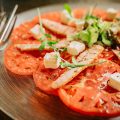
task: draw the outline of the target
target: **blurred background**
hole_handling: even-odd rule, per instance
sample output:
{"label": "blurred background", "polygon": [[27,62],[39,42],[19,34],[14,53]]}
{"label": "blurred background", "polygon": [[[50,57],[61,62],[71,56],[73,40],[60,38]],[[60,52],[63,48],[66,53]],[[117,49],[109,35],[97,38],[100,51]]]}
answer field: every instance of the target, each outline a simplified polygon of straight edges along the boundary
{"label": "blurred background", "polygon": [[4,6],[4,10],[8,12],[12,10],[16,3],[17,4],[19,5],[19,8],[17,12],[18,12],[18,13],[32,8],[40,6],[53,4],[58,3],[68,2],[73,1],[81,1],[79,0],[0,0],[1,7],[2,6]]}
{"label": "blurred background", "polygon": [[[18,13],[32,8],[45,5],[56,4],[65,2],[70,3],[68,2],[73,2],[82,1],[80,0],[0,0],[0,6],[4,6],[4,10],[8,12],[10,12],[13,8],[15,5],[16,4],[20,5],[19,6],[19,9],[17,11]],[[100,0],[103,1],[110,1],[119,2],[120,0]],[[85,2],[88,1],[90,0],[85,0]]]}

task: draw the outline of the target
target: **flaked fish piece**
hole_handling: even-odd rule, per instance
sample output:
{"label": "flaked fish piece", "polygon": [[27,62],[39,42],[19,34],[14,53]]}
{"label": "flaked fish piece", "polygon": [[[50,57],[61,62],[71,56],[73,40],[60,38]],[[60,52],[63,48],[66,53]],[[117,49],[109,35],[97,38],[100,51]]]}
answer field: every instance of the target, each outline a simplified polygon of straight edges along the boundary
{"label": "flaked fish piece", "polygon": [[15,44],[14,46],[22,51],[27,51],[38,50],[38,48],[39,48],[41,44]]}
{"label": "flaked fish piece", "polygon": [[[31,28],[29,32],[30,32],[35,39],[41,39],[39,38],[43,35],[42,34],[40,30],[40,26],[41,25],[37,24],[32,28]],[[44,29],[43,29],[44,31],[46,30]]]}
{"label": "flaked fish piece", "polygon": [[[37,24],[32,28],[31,28],[29,32],[30,32],[35,39],[39,40],[43,35],[43,34],[40,29],[40,25],[38,24]],[[49,39],[56,40],[57,39],[56,36],[52,35],[51,34],[51,38],[46,38]],[[43,28],[44,33],[45,31],[45,29]]]}
{"label": "flaked fish piece", "polygon": [[43,26],[47,28],[48,29],[53,32],[61,35],[66,35],[64,36],[71,34],[75,32],[75,28],[65,25],[63,25],[60,23],[53,21],[45,19],[42,19]]}
{"label": "flaked fish piece", "polygon": [[[68,83],[69,82],[81,72],[89,66],[82,66],[84,67],[80,67],[69,69],[62,74],[60,76],[57,80],[52,83],[51,87],[54,89],[60,88],[62,86]],[[78,56],[77,60],[79,64],[89,64],[93,63],[96,58],[97,58],[99,54],[101,54],[104,49],[102,46],[98,45],[94,45],[94,46],[88,49],[83,52]]]}
{"label": "flaked fish piece", "polygon": [[[22,51],[29,51],[38,50],[41,44],[40,43],[38,44],[14,44],[16,45],[14,46]],[[55,45],[56,48],[66,48],[69,43],[70,42],[66,40],[62,40],[60,41],[56,44]],[[45,50],[47,50],[52,49],[48,46],[45,46]]]}
{"label": "flaked fish piece", "polygon": [[118,50],[112,50],[114,53],[118,58],[120,61],[120,51]]}
{"label": "flaked fish piece", "polygon": [[66,39],[62,40],[61,40],[56,44],[55,45],[56,48],[65,48],[69,45],[70,41]]}

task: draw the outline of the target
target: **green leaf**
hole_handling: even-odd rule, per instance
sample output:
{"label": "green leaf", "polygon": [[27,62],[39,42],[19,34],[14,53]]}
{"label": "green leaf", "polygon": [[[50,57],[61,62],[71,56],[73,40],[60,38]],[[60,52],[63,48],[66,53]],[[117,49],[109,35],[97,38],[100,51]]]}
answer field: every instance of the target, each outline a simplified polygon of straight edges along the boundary
{"label": "green leaf", "polygon": [[72,60],[73,64],[78,64],[78,62],[76,60],[74,56],[73,55]]}
{"label": "green leaf", "polygon": [[58,43],[58,41],[47,41],[48,46],[51,46]]}
{"label": "green leaf", "polygon": [[76,40],[80,39],[80,36],[81,32],[77,32],[79,33],[76,33],[72,35],[70,35],[68,39],[72,41],[72,40]]}
{"label": "green leaf", "polygon": [[40,38],[40,39],[37,40],[43,41],[47,39],[46,38],[43,34]]}
{"label": "green leaf", "polygon": [[108,33],[104,32],[100,35],[102,36],[102,41],[105,45],[110,46],[112,45],[112,41],[107,39],[107,34]]}
{"label": "green leaf", "polygon": [[97,41],[97,44],[103,46],[104,48],[104,45],[102,41]]}
{"label": "green leaf", "polygon": [[85,20],[90,20],[91,19],[95,20],[99,20],[99,18],[95,16],[88,14],[85,16]]}
{"label": "green leaf", "polygon": [[98,25],[99,29],[100,27],[100,31],[101,33],[107,31],[109,28],[110,30],[110,28],[112,24],[111,22],[101,21],[103,22],[99,22]]}
{"label": "green leaf", "polygon": [[58,59],[58,55],[57,54],[54,56],[57,60]]}
{"label": "green leaf", "polygon": [[40,51],[44,50],[47,43],[47,41],[43,41],[45,42],[42,42],[39,48],[39,50],[42,50]]}
{"label": "green leaf", "polygon": [[47,38],[51,38],[52,37],[51,34],[44,33],[46,34],[44,34]]}
{"label": "green leaf", "polygon": [[86,29],[87,30],[80,31],[80,39],[84,42],[88,43],[90,38],[90,34],[88,30]]}
{"label": "green leaf", "polygon": [[60,53],[58,52],[56,52],[55,58],[58,59],[60,59],[61,61]]}
{"label": "green leaf", "polygon": [[62,68],[68,67],[72,64],[66,61],[65,62],[61,62],[60,64],[61,68]]}
{"label": "green leaf", "polygon": [[90,47],[95,43],[97,42],[99,34],[98,28],[93,26],[91,26],[87,29],[89,30],[90,38],[88,42],[88,46]]}
{"label": "green leaf", "polygon": [[41,34],[42,32],[44,35],[45,32],[43,28],[41,16],[40,9],[38,7],[37,12],[38,10],[38,15],[40,27]]}
{"label": "green leaf", "polygon": [[61,64],[60,62],[61,68],[65,68],[66,67],[70,68],[74,68],[74,64],[72,64],[68,62],[61,62]]}
{"label": "green leaf", "polygon": [[94,19],[94,20],[98,20],[99,18],[93,15],[92,15],[95,8],[96,8],[97,4],[93,4],[95,5],[91,6],[87,13],[85,17],[85,20]]}
{"label": "green leaf", "polygon": [[67,4],[64,4],[64,8],[71,16],[72,9],[71,11],[71,7]]}
{"label": "green leaf", "polygon": [[90,64],[81,64],[77,63],[77,64],[72,63],[74,64],[67,62],[63,63],[65,62],[61,62],[61,68],[66,68],[64,67],[73,68],[87,66],[93,66],[104,63],[105,62],[107,61],[99,61],[101,62]]}
{"label": "green leaf", "polygon": [[63,52],[67,50],[67,48],[62,48],[58,49],[59,52]]}

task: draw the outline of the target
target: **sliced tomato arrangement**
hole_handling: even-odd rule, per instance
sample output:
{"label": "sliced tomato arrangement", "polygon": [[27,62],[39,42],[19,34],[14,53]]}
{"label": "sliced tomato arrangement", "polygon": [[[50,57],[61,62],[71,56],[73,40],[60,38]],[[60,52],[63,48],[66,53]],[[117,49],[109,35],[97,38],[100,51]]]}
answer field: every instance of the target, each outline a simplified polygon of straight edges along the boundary
{"label": "sliced tomato arrangement", "polygon": [[[58,92],[56,91],[59,91],[52,88],[51,87],[52,82],[56,80],[61,74],[65,72],[66,69],[59,68],[55,69],[48,69],[48,68],[46,69],[43,63],[43,60],[41,60],[40,64],[39,62],[39,67],[37,69],[33,74],[33,78],[35,83],[38,88],[40,88],[40,90],[41,90],[45,93],[49,94],[58,95]],[[62,55],[64,58],[65,59],[70,60],[70,56],[67,54],[63,53]]]}
{"label": "sliced tomato arrangement", "polygon": [[[5,51],[4,54],[4,63],[7,69],[16,74],[21,75],[32,75],[33,73],[36,69],[36,68],[39,64],[39,62],[43,57],[45,55],[46,51],[41,53],[40,51],[35,51],[23,52],[19,50],[15,47],[15,44],[10,45]],[[41,42],[37,41],[39,42],[35,41],[31,41],[31,40],[29,41],[25,41],[21,43],[23,44],[27,43],[31,44],[34,43],[38,44]]]}
{"label": "sliced tomato arrangement", "polygon": [[81,78],[82,74],[78,75],[74,80],[73,78],[73,82],[69,83],[68,85],[64,86],[58,90],[60,99],[62,100],[64,104],[73,110],[87,115],[106,116],[112,116],[119,115],[120,113],[120,103],[119,105],[120,99],[119,99],[116,97],[120,95],[120,92],[117,91],[113,89],[107,85],[108,78],[103,76],[101,76],[108,72],[110,73],[119,72],[120,72],[120,66],[115,63],[109,61],[105,63],[103,63],[102,67],[101,65],[97,65],[93,68],[90,68],[94,70],[92,71],[89,70],[89,69],[85,71],[83,78],[82,76]]}
{"label": "sliced tomato arrangement", "polygon": [[32,36],[30,32],[28,31],[33,27],[35,26],[33,25],[37,24],[33,21],[28,21],[30,22],[26,22],[15,28],[12,33],[10,39],[13,43],[18,43],[22,41],[22,42],[26,41],[30,39],[31,40],[35,40]]}
{"label": "sliced tomato arrangement", "polygon": [[[114,53],[110,47],[105,47],[103,52],[97,56],[98,57],[94,60],[98,62],[98,59],[105,60],[103,63],[95,65],[88,67],[84,70],[82,72],[78,73],[76,77],[72,76],[72,80],[61,87],[57,88],[58,89],[52,88],[52,83],[56,80],[67,71],[69,67],[67,68],[61,68],[59,67],[56,69],[45,68],[44,61],[43,61],[45,54],[52,51],[53,53],[52,49],[46,50],[44,45],[44,51],[37,50],[23,51],[22,50],[15,47],[15,44],[42,44],[42,41],[37,40],[30,32],[30,29],[34,27],[37,24],[39,24],[39,21],[38,16],[31,21],[26,22],[20,25],[14,29],[12,34],[10,38],[11,42],[11,43],[6,49],[4,53],[4,64],[7,69],[13,73],[19,75],[32,75],[35,84],[39,89],[45,93],[54,95],[59,96],[63,103],[72,110],[78,112],[78,113],[93,116],[91,115],[98,116],[119,116],[120,114],[120,92],[114,89],[107,84],[107,83],[109,79],[110,78],[105,75],[107,73],[111,74],[116,72],[120,73],[120,61],[119,59]],[[52,21],[57,22],[65,26],[65,24],[62,24],[60,16],[61,16],[61,12],[50,12],[46,13],[42,13],[41,18],[47,19]],[[46,35],[49,34],[58,39],[62,40],[66,39],[67,34],[64,36],[58,34],[54,31],[50,30],[51,26],[54,27],[54,24],[53,26],[51,25],[49,29],[46,26],[45,31]],[[81,9],[77,9],[73,10],[74,17],[77,18],[82,18],[86,14],[88,10],[83,8],[79,8]],[[104,20],[107,20],[107,14],[105,10],[103,10],[95,8],[93,12],[93,15],[100,17]],[[66,51],[64,52],[58,52],[60,53],[60,57],[65,61],[63,62],[68,62],[73,63],[72,58]],[[66,24],[66,26],[70,28],[71,27],[76,30],[75,26],[71,24]],[[83,59],[86,61],[84,54],[83,55]],[[79,55],[79,54],[74,57],[76,59]],[[54,48],[54,52],[56,52],[55,50]],[[44,24],[43,27],[45,27]],[[88,46],[87,49],[89,49]],[[65,78],[66,80],[66,75]]]}
{"label": "sliced tomato arrangement", "polygon": [[39,63],[39,60],[35,58],[35,57],[31,55],[26,53],[22,53],[13,46],[15,45],[10,45],[12,46],[9,46],[5,52],[4,59],[4,63],[7,69],[16,74],[21,75],[32,75],[33,72],[36,68]]}
{"label": "sliced tomato arrangement", "polygon": [[34,81],[37,87],[41,89],[42,91],[46,93],[51,94],[57,95],[57,90],[52,89],[51,86],[52,82],[58,78],[64,71],[64,69],[54,69],[56,70],[52,69],[46,69],[43,64],[43,62],[41,62],[38,69],[35,71],[33,75]]}

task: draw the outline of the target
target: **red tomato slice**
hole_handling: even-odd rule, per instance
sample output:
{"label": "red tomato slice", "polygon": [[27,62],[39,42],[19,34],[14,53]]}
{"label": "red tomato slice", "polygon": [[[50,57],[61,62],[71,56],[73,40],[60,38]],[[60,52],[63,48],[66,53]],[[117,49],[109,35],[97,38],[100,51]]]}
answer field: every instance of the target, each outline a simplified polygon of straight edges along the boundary
{"label": "red tomato slice", "polygon": [[33,41],[31,40],[35,40],[32,35],[29,31],[31,29],[27,30],[29,29],[23,30],[21,29],[24,29],[25,26],[23,25],[21,26],[20,26],[14,29],[10,37],[10,39],[12,42],[13,43],[17,43],[30,40]]}
{"label": "red tomato slice", "polygon": [[44,92],[48,94],[52,94],[57,95],[57,90],[52,89],[51,86],[52,82],[57,79],[60,75],[61,74],[65,71],[64,70],[59,68],[57,69],[46,69],[43,64],[43,62],[41,62],[38,69],[33,73],[33,75],[34,81],[37,87]]}
{"label": "red tomato slice", "polygon": [[[34,39],[30,33],[29,32],[30,29],[35,25],[39,23],[39,21],[38,16],[36,17],[31,21],[26,22],[22,24],[13,30],[13,34],[12,32],[10,39],[13,43],[19,43],[17,42],[30,39],[34,40]],[[47,12],[49,13],[44,13],[40,16],[43,18],[51,20],[58,22],[62,22],[60,20],[60,14],[62,13],[58,12]],[[76,18],[80,18],[84,16],[86,14],[87,10],[88,9],[80,8],[82,9],[77,9],[73,10],[74,15]],[[105,11],[100,9],[96,9],[95,11],[94,9],[94,14],[97,16],[101,17],[105,16]]]}
{"label": "red tomato slice", "polygon": [[98,17],[101,17],[104,21],[106,18],[107,14],[106,10],[98,8],[96,8],[95,10],[94,8],[93,14]]}
{"label": "red tomato slice", "polygon": [[[43,60],[41,60],[41,61],[38,68],[37,69],[33,74],[33,78],[36,85],[40,90],[48,94],[58,95],[57,90],[52,89],[51,86],[52,82],[56,80],[63,72],[65,72],[66,69],[59,68],[55,69],[49,69],[44,67]],[[65,60],[69,61],[70,63],[71,59],[71,56],[65,52],[64,51],[61,55],[61,57]]]}
{"label": "red tomato slice", "polygon": [[74,9],[73,12],[75,18],[80,18],[85,17],[83,16],[87,13],[87,9],[85,8],[76,8],[78,9]]}
{"label": "red tomato slice", "polygon": [[5,50],[4,59],[4,63],[7,69],[16,74],[21,75],[32,75],[32,74],[35,70],[39,63],[39,59],[37,59],[41,56],[39,51],[37,52],[32,53],[34,52],[22,52],[18,50],[18,49],[13,46],[15,45],[12,45],[10,46]]}
{"label": "red tomato slice", "polygon": [[101,55],[100,54],[99,58],[104,58],[110,60],[114,59],[112,58],[116,56],[115,55],[111,50],[112,49],[105,49]]}
{"label": "red tomato slice", "polygon": [[[67,85],[64,86],[58,90],[59,96],[63,103],[71,109],[82,114],[97,116],[116,116],[120,115],[120,92],[117,91],[108,86],[107,83],[108,78],[107,77],[103,77],[102,75],[107,72],[113,73],[114,72],[120,72],[120,66],[115,63],[110,61],[111,62],[104,63],[101,65],[96,65],[96,66],[91,68],[92,71],[90,71],[90,69],[84,71],[84,73],[85,74],[82,73],[75,78],[72,82]],[[91,72],[92,73],[88,75],[87,71]],[[81,76],[82,74],[84,75],[82,76]]]}
{"label": "red tomato slice", "polygon": [[[31,21],[29,21],[22,24],[15,28],[12,33],[10,39],[13,43],[18,43],[22,41],[28,41],[29,39],[34,40],[35,40],[32,35],[29,31],[29,30],[37,24],[39,23],[39,21],[38,17],[36,17]],[[59,22],[60,22],[60,12],[51,12],[47,13],[42,14],[42,16],[40,17],[44,18]]]}

